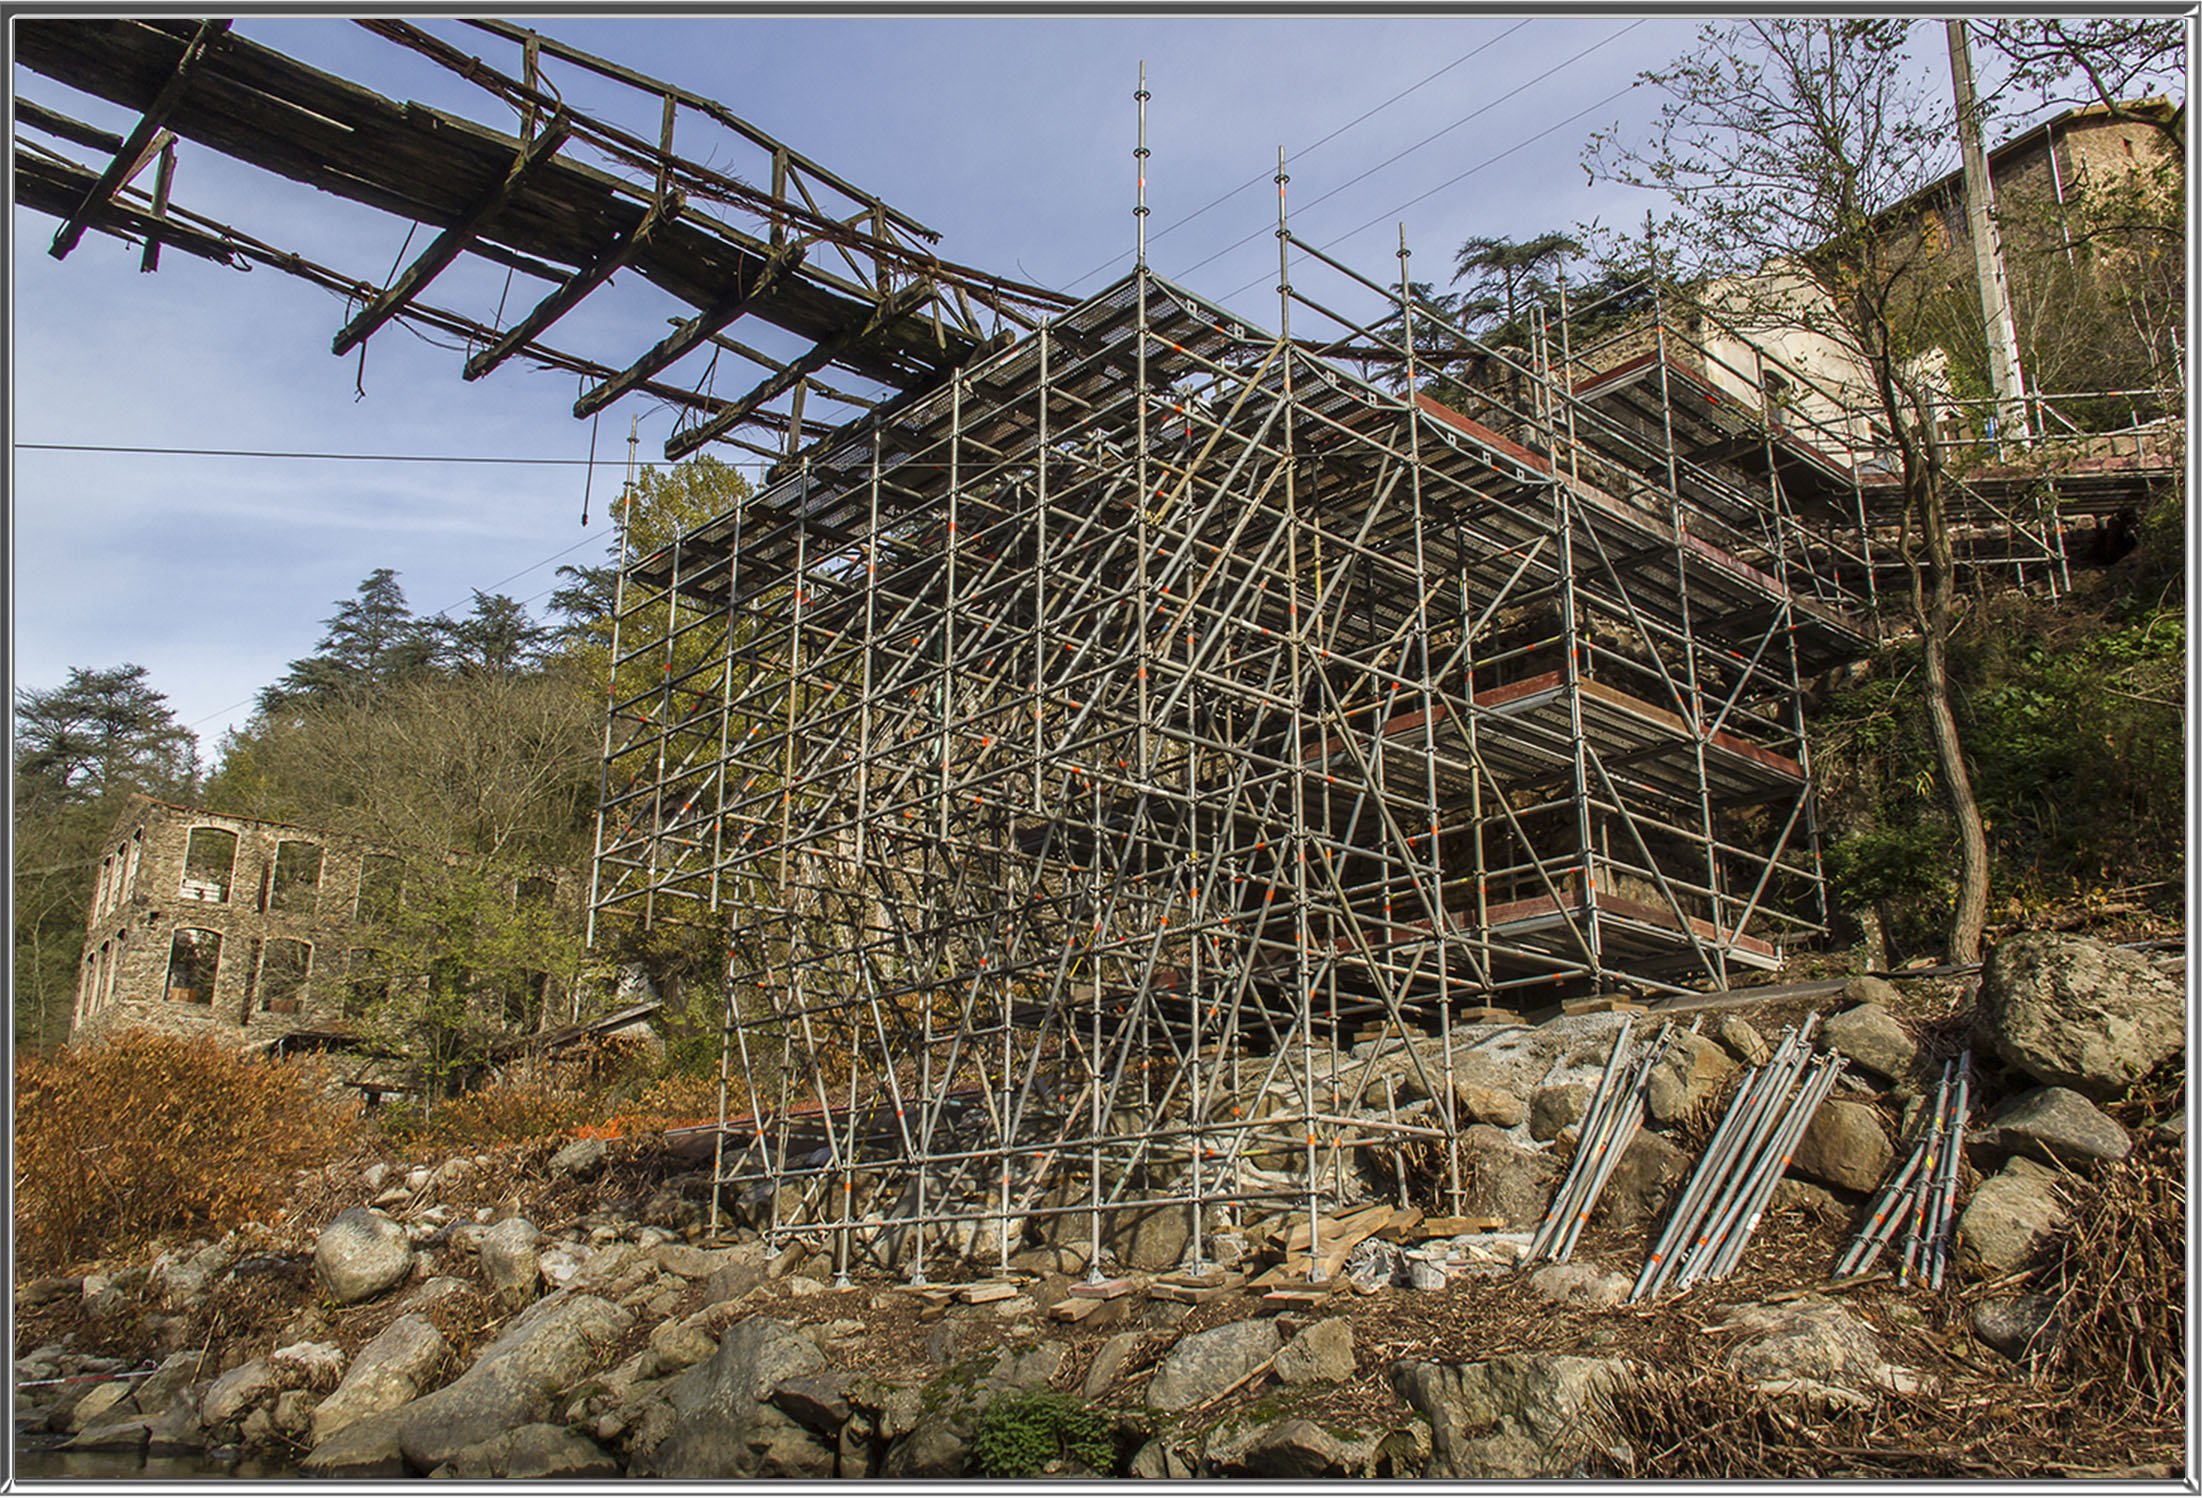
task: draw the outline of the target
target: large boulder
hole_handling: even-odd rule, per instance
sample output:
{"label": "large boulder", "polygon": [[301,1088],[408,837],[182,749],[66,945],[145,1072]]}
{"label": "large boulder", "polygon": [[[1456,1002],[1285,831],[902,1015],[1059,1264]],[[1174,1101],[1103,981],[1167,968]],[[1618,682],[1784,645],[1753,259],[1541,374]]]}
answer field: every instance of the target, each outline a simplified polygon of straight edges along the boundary
{"label": "large boulder", "polygon": [[1826,1019],[1820,1032],[1820,1042],[1868,1071],[1894,1082],[1908,1081],[1918,1069],[1919,1048],[1895,1016],[1878,1003],[1857,1004]]}
{"label": "large boulder", "polygon": [[256,1357],[217,1376],[200,1399],[199,1414],[202,1424],[209,1429],[218,1428],[238,1418],[250,1407],[263,1401],[272,1400],[280,1388],[276,1375],[268,1360]]}
{"label": "large boulder", "polygon": [[1975,1332],[1984,1343],[2013,1359],[2024,1359],[2035,1353],[2042,1341],[2054,1334],[2056,1299],[2044,1293],[2030,1293],[2022,1296],[1986,1299],[1975,1307],[1972,1322]]}
{"label": "large boulder", "polygon": [[313,1259],[317,1273],[333,1297],[342,1304],[365,1301],[402,1282],[412,1272],[415,1255],[404,1228],[385,1215],[369,1209],[353,1208],[337,1215],[318,1235]]}
{"label": "large boulder", "polygon": [[1830,1100],[1821,1103],[1793,1153],[1790,1169],[1805,1178],[1836,1188],[1866,1193],[1879,1185],[1895,1152],[1876,1112],[1864,1103]]}
{"label": "large boulder", "polygon": [[311,1436],[317,1449],[338,1431],[367,1416],[400,1408],[423,1393],[451,1355],[450,1345],[432,1323],[420,1314],[407,1314],[398,1318],[360,1349],[334,1391],[315,1409]]}
{"label": "large boulder", "polygon": [[1647,1114],[1656,1125],[1678,1124],[1712,1103],[1727,1080],[1737,1071],[1736,1063],[1718,1043],[1698,1033],[1680,1030],[1671,1032],[1659,1058],[1649,1073],[1646,1090]]}
{"label": "large boulder", "polygon": [[1512,1228],[1532,1227],[1542,1220],[1561,1167],[1551,1154],[1520,1149],[1506,1133],[1493,1126],[1477,1124],[1461,1132],[1461,1158],[1469,1179],[1465,1199],[1465,1211],[1472,1216],[1489,1216]]}
{"label": "large boulder", "polygon": [[825,1361],[817,1346],[787,1325],[762,1316],[745,1319],[725,1333],[715,1354],[668,1383],[663,1394],[673,1411],[672,1429],[648,1454],[639,1471],[667,1478],[781,1478],[832,1477],[835,1464],[835,1449],[801,1421],[770,1403],[774,1391],[825,1370]]}
{"label": "large boulder", "polygon": [[1281,1479],[1344,1478],[1364,1476],[1371,1471],[1381,1440],[1372,1434],[1339,1434],[1304,1418],[1290,1417],[1273,1423],[1258,1418],[1228,1419],[1205,1437],[1202,1454],[1211,1473],[1224,1476]]}
{"label": "large boulder", "polygon": [[1402,1363],[1393,1372],[1396,1389],[1430,1424],[1432,1448],[1426,1477],[1508,1479],[1564,1476],[1577,1468],[1592,1451],[1591,1407],[1596,1397],[1625,1379],[1628,1366],[1618,1360],[1570,1355],[1520,1354],[1470,1364]]}
{"label": "large boulder", "polygon": [[1333,1317],[1320,1320],[1300,1330],[1275,1353],[1273,1367],[1279,1380],[1286,1385],[1341,1381],[1351,1378],[1356,1368],[1352,1327],[1349,1318]]}
{"label": "large boulder", "polygon": [[478,1265],[490,1296],[508,1307],[523,1306],[534,1298],[541,1279],[540,1231],[524,1218],[510,1217],[487,1227],[478,1240]]}
{"label": "large boulder", "polygon": [[308,1478],[401,1478],[410,1474],[399,1438],[401,1411],[391,1410],[372,1413],[346,1424],[327,1439],[318,1443],[300,1464],[300,1472]]}
{"label": "large boulder", "polygon": [[1252,1319],[1219,1326],[1181,1339],[1163,1359],[1147,1388],[1146,1405],[1161,1411],[1175,1411],[1197,1406],[1228,1389],[1278,1352],[1281,1338],[1273,1319]]}
{"label": "large boulder", "polygon": [[1594,1210],[1594,1219],[1605,1227],[1628,1231],[1663,1217],[1694,1159],[1658,1133],[1640,1129],[1614,1166]]}
{"label": "large boulder", "polygon": [[1563,1083],[1538,1088],[1531,1097],[1529,1109],[1530,1133],[1538,1141],[1552,1141],[1565,1129],[1580,1122],[1586,1113],[1593,1091],[1589,1085],[1578,1083]]}
{"label": "large boulder", "polygon": [[1718,1039],[1741,1064],[1754,1067],[1766,1064],[1771,1058],[1772,1050],[1759,1032],[1741,1017],[1731,1015],[1723,1018],[1716,1029]]}
{"label": "large boulder", "polygon": [[439,1479],[551,1479],[572,1480],[615,1477],[621,1472],[617,1462],[591,1439],[567,1428],[549,1423],[529,1424],[464,1450],[441,1466],[432,1477]]}
{"label": "large boulder", "polygon": [[1956,1225],[1959,1263],[1990,1275],[2029,1265],[2066,1217],[2053,1178],[2028,1161],[2014,1161],[2003,1171],[1980,1183]]}
{"label": "large boulder", "polygon": [[1989,1121],[1995,1143],[2006,1150],[2026,1155],[2053,1166],[2078,1169],[2093,1163],[2121,1160],[2132,1150],[2129,1133],[2078,1093],[2063,1087],[2047,1086],[2027,1091],[2006,1102]]}
{"label": "large boulder", "polygon": [[2182,985],[2133,953],[2090,938],[2032,932],[2006,940],[1991,953],[1982,977],[1976,1032],[1979,1041],[1998,1057],[2042,1083],[2066,1087],[2099,1099],[2117,1096],[2181,1049],[2186,1031]]}
{"label": "large boulder", "polygon": [[546,1297],[517,1317],[456,1381],[401,1408],[400,1438],[407,1461],[419,1472],[430,1472],[464,1449],[546,1415],[554,1398],[603,1365],[633,1320],[630,1314],[603,1298],[562,1292]]}
{"label": "large boulder", "polygon": [[1726,1363],[1739,1377],[1769,1394],[1806,1393],[1870,1404],[1872,1389],[1908,1389],[1915,1377],[1889,1363],[1874,1331],[1842,1305],[1822,1300],[1811,1299],[1783,1305],[1751,1305],[1725,1310],[1728,1328],[1753,1335],[1731,1351]]}
{"label": "large boulder", "polygon": [[1531,1292],[1547,1301],[1596,1309],[1617,1306],[1627,1298],[1633,1279],[1619,1271],[1606,1272],[1591,1262],[1567,1262],[1545,1265],[1530,1275],[1527,1286]]}

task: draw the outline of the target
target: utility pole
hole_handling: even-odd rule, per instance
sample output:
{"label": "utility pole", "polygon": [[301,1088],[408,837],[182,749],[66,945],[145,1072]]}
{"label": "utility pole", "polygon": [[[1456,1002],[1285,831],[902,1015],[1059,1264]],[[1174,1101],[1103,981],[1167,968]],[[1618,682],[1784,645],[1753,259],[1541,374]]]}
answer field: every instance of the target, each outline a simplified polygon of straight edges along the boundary
{"label": "utility pole", "polygon": [[2019,349],[1993,203],[1993,189],[1988,169],[1973,86],[1966,27],[1963,19],[1949,19],[1946,24],[1958,126],[1963,162],[1964,194],[1987,341],[1990,378],[1997,411],[1997,438],[2024,442],[2029,438]]}

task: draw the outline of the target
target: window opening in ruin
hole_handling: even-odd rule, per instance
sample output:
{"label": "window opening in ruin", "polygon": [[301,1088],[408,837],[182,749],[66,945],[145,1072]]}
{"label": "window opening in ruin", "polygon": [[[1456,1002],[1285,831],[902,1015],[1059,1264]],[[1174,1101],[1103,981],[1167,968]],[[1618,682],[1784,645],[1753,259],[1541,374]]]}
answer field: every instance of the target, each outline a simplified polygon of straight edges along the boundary
{"label": "window opening in ruin", "polygon": [[115,997],[127,938],[127,931],[117,933],[111,945],[103,945],[103,953],[108,954],[105,978],[98,1004],[102,1010],[112,1003]]}
{"label": "window opening in ruin", "polygon": [[114,891],[115,858],[110,856],[103,860],[97,887],[94,911],[96,916],[103,916],[111,909]]}
{"label": "window opening in ruin", "polygon": [[363,857],[359,889],[355,910],[355,920],[362,924],[391,922],[397,917],[402,893],[403,878],[400,858],[393,855],[369,853]]}
{"label": "window opening in ruin", "polygon": [[166,987],[167,997],[173,1003],[211,1005],[219,967],[222,935],[215,931],[191,928],[178,928],[173,935]]}
{"label": "window opening in ruin", "polygon": [[192,829],[188,839],[181,891],[182,896],[213,902],[228,901],[238,842],[235,832],[211,827]]}
{"label": "window opening in ruin", "polygon": [[123,882],[122,897],[126,900],[134,895],[136,878],[142,860],[144,829],[140,828],[133,832],[129,845],[128,860]]}
{"label": "window opening in ruin", "polygon": [[278,843],[271,873],[268,910],[310,913],[314,910],[323,867],[323,847],[317,843],[300,840],[283,840]]}
{"label": "window opening in ruin", "polygon": [[271,938],[262,944],[257,989],[259,1010],[274,1014],[297,1014],[301,1009],[311,965],[311,944],[297,939]]}
{"label": "window opening in ruin", "polygon": [[348,961],[346,990],[342,1009],[346,1018],[355,1019],[363,1017],[388,1000],[390,989],[389,979],[380,955],[372,949],[352,949]]}

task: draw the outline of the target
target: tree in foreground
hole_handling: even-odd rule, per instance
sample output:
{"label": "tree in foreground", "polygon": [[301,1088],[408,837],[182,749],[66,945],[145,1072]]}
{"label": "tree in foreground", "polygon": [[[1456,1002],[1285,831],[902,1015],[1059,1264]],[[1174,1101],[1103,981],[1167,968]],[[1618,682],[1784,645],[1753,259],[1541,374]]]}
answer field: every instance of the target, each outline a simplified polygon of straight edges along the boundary
{"label": "tree in foreground", "polygon": [[1870,19],[1776,19],[1709,25],[1690,53],[1641,77],[1665,98],[1646,139],[1628,139],[1611,130],[1594,138],[1586,162],[1593,175],[1666,194],[1674,206],[1660,237],[1682,273],[1751,333],[1800,332],[1832,342],[1861,373],[1867,400],[1895,451],[1904,495],[1900,549],[1908,573],[1910,614],[1923,644],[1922,694],[1934,748],[1939,791],[1957,830],[1958,886],[1947,946],[1953,962],[1978,959],[1990,879],[1986,835],[1952,700],[1948,649],[1958,618],[1954,551],[1940,459],[1930,421],[1933,397],[1915,363],[1932,279],[1921,275],[1919,240],[1891,222],[1889,212],[1933,181],[1946,157],[1951,111],[1933,92],[1934,71],[1909,53],[1912,22]]}

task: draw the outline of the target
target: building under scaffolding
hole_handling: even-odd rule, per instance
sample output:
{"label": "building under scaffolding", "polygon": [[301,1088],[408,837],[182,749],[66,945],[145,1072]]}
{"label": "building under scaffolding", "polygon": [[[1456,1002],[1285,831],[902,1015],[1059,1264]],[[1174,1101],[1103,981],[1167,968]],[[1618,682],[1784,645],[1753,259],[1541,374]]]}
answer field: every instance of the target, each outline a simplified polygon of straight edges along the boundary
{"label": "building under scaffolding", "polygon": [[[1672,993],[1778,964],[1785,943],[1825,931],[1800,683],[1869,650],[1870,538],[1851,475],[1765,424],[1745,422],[1663,345],[1594,377],[1548,332],[1479,386],[1474,416],[1432,398],[1410,352],[1429,313],[1280,232],[1291,250],[1362,298],[1389,297],[1381,324],[1350,322],[1293,288],[1273,334],[1141,268],[891,416],[860,425],[722,515],[624,568],[594,903],[599,918],[729,912],[727,1186],[770,1228],[831,1232],[843,1261],[883,1238],[922,1275],[928,1243],[1009,1252],[1027,1220],[1133,1212],[1186,1209],[1194,1238],[1248,1204],[1320,1208],[1357,1149],[1455,1140],[1452,1031],[1466,1009],[1607,992]],[[1384,1096],[1349,1042],[1416,1038],[1411,1086]]]}

